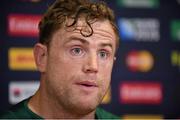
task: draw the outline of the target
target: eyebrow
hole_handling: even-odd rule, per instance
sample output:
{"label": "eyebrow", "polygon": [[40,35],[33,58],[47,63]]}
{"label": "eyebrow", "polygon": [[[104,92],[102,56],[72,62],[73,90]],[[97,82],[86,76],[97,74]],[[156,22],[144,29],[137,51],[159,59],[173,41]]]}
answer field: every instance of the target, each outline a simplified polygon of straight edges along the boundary
{"label": "eyebrow", "polygon": [[[84,44],[88,44],[89,46],[89,42],[88,41],[84,39],[79,37],[72,36],[68,38],[69,40],[65,43],[67,43],[71,41],[79,41],[83,43]],[[109,43],[99,43],[101,44],[98,46],[103,47],[109,46],[112,50],[113,48],[112,44],[108,42]]]}
{"label": "eyebrow", "polygon": [[104,47],[109,46],[112,50],[113,48],[113,47],[111,43],[103,43],[99,45],[102,47]]}
{"label": "eyebrow", "polygon": [[72,36],[70,37],[69,37],[67,42],[65,43],[67,43],[71,41],[79,41],[86,44],[88,44],[90,43],[86,40],[85,39],[73,36]]}

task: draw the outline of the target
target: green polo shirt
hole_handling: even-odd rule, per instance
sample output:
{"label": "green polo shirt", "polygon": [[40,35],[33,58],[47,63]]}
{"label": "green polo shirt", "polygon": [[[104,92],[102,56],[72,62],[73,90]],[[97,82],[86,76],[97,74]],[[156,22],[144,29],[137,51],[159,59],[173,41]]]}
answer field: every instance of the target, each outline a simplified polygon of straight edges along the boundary
{"label": "green polo shirt", "polygon": [[[43,119],[43,118],[39,116],[30,110],[27,105],[28,101],[28,100],[29,99],[25,100],[14,106],[7,112],[1,116],[0,117],[0,118],[9,119],[9,118],[12,119]],[[95,118],[98,119],[119,119],[118,117],[100,108],[98,108],[96,109]]]}

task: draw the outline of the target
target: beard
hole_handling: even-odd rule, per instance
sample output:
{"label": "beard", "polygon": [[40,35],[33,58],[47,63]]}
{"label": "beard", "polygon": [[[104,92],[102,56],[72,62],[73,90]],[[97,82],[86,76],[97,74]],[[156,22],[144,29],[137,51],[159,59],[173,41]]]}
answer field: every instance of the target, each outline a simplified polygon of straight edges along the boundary
{"label": "beard", "polygon": [[[74,85],[71,81],[79,81],[88,80],[92,80],[96,79],[96,81],[97,81],[96,77],[92,76],[90,77],[84,76],[78,77],[72,76],[74,77],[63,79],[65,80],[55,80],[55,78],[53,82],[52,78],[50,82],[50,80],[47,80],[46,85],[47,83],[47,91],[49,94],[49,95],[57,107],[58,108],[59,108],[66,113],[68,113],[76,117],[77,118],[81,116],[86,115],[90,113],[95,111],[96,107],[100,104],[106,92],[101,89],[102,85],[103,84],[97,83],[98,87],[96,91],[88,95],[86,95]],[[67,81],[69,80],[70,82]]]}

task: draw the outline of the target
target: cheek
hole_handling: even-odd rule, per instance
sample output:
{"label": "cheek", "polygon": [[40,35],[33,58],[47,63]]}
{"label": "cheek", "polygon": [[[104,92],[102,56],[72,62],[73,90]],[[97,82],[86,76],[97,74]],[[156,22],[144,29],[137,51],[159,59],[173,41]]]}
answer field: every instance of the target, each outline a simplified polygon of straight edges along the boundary
{"label": "cheek", "polygon": [[53,77],[56,81],[56,82],[60,81],[58,82],[62,81],[64,82],[63,84],[67,83],[65,82],[70,82],[72,76],[77,75],[78,75],[80,67],[81,67],[80,62],[79,64],[73,60],[71,59],[67,59],[69,58],[62,55],[57,55],[59,54],[48,57],[50,58],[48,62],[49,64],[48,63],[48,68],[47,68],[49,72],[48,73],[50,76],[51,74],[51,80]]}
{"label": "cheek", "polygon": [[101,82],[103,92],[104,91],[106,91],[106,88],[107,90],[110,84],[111,79],[112,67],[113,64],[105,64],[107,65],[103,65],[103,67],[100,67],[99,73],[100,71],[99,76]]}
{"label": "cheek", "polygon": [[99,64],[99,70],[101,77],[103,77],[104,79],[104,77],[109,79],[111,76],[113,64],[113,62],[107,62],[109,63]]}

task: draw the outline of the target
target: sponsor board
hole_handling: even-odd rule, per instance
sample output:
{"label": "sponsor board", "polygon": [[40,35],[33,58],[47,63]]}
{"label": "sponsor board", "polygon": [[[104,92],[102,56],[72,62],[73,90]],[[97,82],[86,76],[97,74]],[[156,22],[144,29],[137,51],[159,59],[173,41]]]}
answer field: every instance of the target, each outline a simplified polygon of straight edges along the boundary
{"label": "sponsor board", "polygon": [[8,34],[11,36],[26,37],[37,37],[38,35],[38,25],[41,18],[41,16],[39,15],[34,15],[18,14],[10,14],[8,17]]}
{"label": "sponsor board", "polygon": [[160,39],[160,24],[158,19],[150,18],[122,18],[118,20],[118,25],[121,38],[122,41],[132,41],[154,42],[158,42]]}
{"label": "sponsor board", "polygon": [[130,119],[136,120],[140,120],[138,119],[143,120],[163,120],[163,115],[149,114],[125,114],[127,115],[123,115],[122,118],[124,120],[132,120]]}
{"label": "sponsor board", "polygon": [[36,92],[39,87],[39,82],[37,81],[12,81],[14,82],[10,82],[9,85],[9,103],[11,104],[15,104],[31,96]]}
{"label": "sponsor board", "polygon": [[109,88],[101,103],[102,104],[109,104],[111,101],[111,88]]}
{"label": "sponsor board", "polygon": [[171,63],[173,67],[175,67],[179,68],[179,72],[180,70],[180,51],[176,50],[173,50],[171,54]]}
{"label": "sponsor board", "polygon": [[137,50],[133,50],[129,52],[126,57],[126,64],[129,70],[133,72],[148,72],[153,68],[154,64],[154,58],[150,52],[146,50],[136,51]]}
{"label": "sponsor board", "polygon": [[117,4],[121,7],[134,8],[158,8],[159,6],[159,0],[117,0]]}
{"label": "sponsor board", "polygon": [[153,82],[136,82],[132,81],[134,82],[122,82],[119,87],[119,93],[120,93],[119,97],[120,103],[125,104],[161,104],[163,96],[162,90],[162,86],[161,83]]}
{"label": "sponsor board", "polygon": [[171,22],[171,36],[174,41],[180,41],[180,20],[175,20]]}
{"label": "sponsor board", "polygon": [[9,57],[9,69],[12,70],[34,70],[32,71],[36,70],[36,66],[34,61],[33,50],[32,48],[10,48],[8,52],[10,53],[8,53]]}

